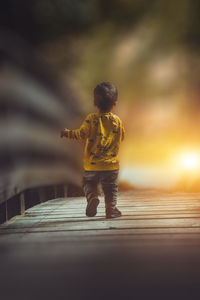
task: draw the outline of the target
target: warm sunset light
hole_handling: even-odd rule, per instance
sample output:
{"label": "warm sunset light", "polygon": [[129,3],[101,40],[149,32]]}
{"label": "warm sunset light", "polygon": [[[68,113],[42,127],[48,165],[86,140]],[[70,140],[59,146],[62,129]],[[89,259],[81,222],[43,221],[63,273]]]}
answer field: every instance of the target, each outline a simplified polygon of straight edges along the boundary
{"label": "warm sunset light", "polygon": [[189,153],[190,152],[186,153],[185,153],[180,156],[179,162],[182,167],[189,170],[196,169],[199,165],[199,155],[196,153],[191,153],[193,152]]}

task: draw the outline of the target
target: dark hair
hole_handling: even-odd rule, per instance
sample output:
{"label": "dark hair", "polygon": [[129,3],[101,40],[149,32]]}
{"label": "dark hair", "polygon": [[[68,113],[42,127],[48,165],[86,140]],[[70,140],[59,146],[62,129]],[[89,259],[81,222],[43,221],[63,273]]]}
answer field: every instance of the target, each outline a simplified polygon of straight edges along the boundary
{"label": "dark hair", "polygon": [[[109,112],[113,106],[114,105],[115,105],[117,101],[118,93],[117,89],[112,83],[108,82],[102,82],[95,87],[94,92],[94,102],[101,112]],[[97,96],[99,97],[96,97]]]}

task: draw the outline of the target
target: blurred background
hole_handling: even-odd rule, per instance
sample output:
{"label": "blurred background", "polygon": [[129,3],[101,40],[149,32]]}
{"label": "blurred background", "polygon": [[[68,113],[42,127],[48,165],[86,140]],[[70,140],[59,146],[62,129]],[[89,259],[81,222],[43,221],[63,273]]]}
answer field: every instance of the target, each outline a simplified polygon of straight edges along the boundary
{"label": "blurred background", "polygon": [[[49,67],[52,79],[50,87],[55,80],[67,101],[66,112],[71,110],[73,105],[76,112],[71,118],[64,114],[55,131],[59,129],[62,125],[71,129],[80,126],[82,118],[89,112],[95,111],[93,104],[93,89],[100,81],[111,81],[117,86],[119,93],[119,100],[115,112],[123,120],[126,131],[126,138],[122,145],[120,154],[121,164],[121,189],[148,188],[166,189],[172,191],[200,191],[200,75],[200,20],[199,16],[200,2],[196,0],[170,0],[166,1],[160,0],[85,0],[21,0],[15,1],[7,0],[1,7],[0,13],[1,31],[1,43],[20,55],[22,44],[33,56],[38,58],[37,63],[38,69],[43,68],[49,77]],[[25,59],[21,54],[21,62]]]}

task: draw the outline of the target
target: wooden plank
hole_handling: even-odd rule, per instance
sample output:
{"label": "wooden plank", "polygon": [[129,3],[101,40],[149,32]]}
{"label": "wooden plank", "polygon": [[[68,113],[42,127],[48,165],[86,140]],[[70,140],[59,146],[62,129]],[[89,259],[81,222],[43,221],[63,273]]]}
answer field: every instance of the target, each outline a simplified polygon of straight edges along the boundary
{"label": "wooden plank", "polygon": [[24,215],[25,211],[25,200],[24,193],[21,193],[20,196],[20,205],[21,215]]}
{"label": "wooden plank", "polygon": [[[200,237],[200,228],[147,228],[117,229],[113,230],[111,227],[106,230],[97,230],[93,229],[87,230],[68,230],[66,227],[62,229],[56,228],[36,228],[35,230],[31,230],[31,225],[30,227],[22,228],[21,227],[13,229],[14,228],[0,228],[0,244],[3,236],[7,236],[7,240],[14,243],[18,237],[22,235],[25,241],[28,241],[30,236],[34,235],[37,236],[41,236],[41,238],[50,237],[54,238],[77,237],[91,237],[93,238],[101,236],[101,237],[108,236],[111,238],[114,237],[118,237],[119,244],[122,236],[124,238],[126,237],[135,240],[135,236],[140,236],[152,238],[157,235],[165,239],[173,239],[180,235],[183,238],[187,239],[193,236],[197,242]],[[15,240],[12,239],[13,234],[15,236]],[[80,240],[80,247],[82,246]]]}

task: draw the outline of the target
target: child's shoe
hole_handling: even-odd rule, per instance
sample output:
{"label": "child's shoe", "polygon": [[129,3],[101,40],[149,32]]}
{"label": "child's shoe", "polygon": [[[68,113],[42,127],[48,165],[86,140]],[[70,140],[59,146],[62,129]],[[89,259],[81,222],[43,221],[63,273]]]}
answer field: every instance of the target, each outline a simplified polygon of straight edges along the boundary
{"label": "child's shoe", "polygon": [[110,208],[106,209],[106,218],[116,218],[121,216],[122,214],[118,209],[117,207],[113,208]]}
{"label": "child's shoe", "polygon": [[88,217],[92,217],[96,215],[97,211],[97,207],[99,204],[99,199],[95,198],[93,199],[91,199],[88,203],[86,209],[86,214]]}

